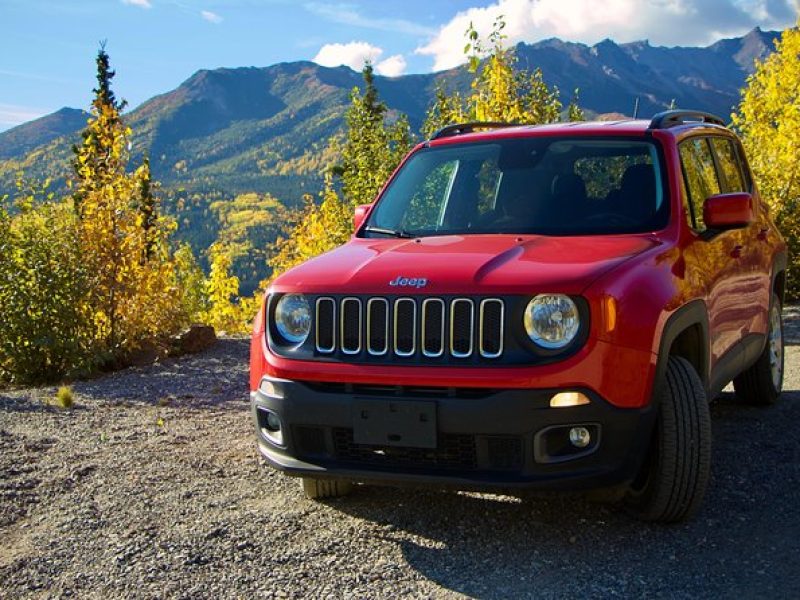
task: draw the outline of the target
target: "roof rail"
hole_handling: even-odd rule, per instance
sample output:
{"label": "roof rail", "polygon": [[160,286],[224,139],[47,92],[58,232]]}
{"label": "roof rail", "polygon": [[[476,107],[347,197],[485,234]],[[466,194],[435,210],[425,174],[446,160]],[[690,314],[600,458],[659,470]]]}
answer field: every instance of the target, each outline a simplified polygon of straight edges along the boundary
{"label": "roof rail", "polygon": [[719,117],[710,113],[700,111],[686,110],[667,110],[654,115],[649,125],[648,129],[666,129],[674,126],[692,122],[708,123],[723,126],[725,126],[724,121]]}
{"label": "roof rail", "polygon": [[493,129],[519,126],[515,123],[495,122],[468,122],[448,125],[438,130],[431,136],[430,140],[434,140],[461,134],[471,133],[478,129]]}

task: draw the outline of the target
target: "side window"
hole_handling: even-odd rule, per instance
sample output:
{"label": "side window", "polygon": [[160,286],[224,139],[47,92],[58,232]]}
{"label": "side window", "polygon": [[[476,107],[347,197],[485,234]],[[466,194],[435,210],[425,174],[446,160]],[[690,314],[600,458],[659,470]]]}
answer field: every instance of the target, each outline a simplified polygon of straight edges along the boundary
{"label": "side window", "polygon": [[721,175],[724,179],[726,193],[735,192],[741,192],[746,190],[735,147],[730,139],[719,137],[712,137],[710,140],[718,159]]}
{"label": "side window", "polygon": [[688,211],[691,217],[690,225],[699,232],[705,231],[706,227],[703,221],[703,204],[706,198],[715,194],[719,194],[721,190],[708,140],[704,138],[692,138],[681,143],[679,149],[689,204]]}
{"label": "side window", "polygon": [[737,154],[740,167],[745,185],[745,190],[749,192],[753,192],[753,184],[749,166],[741,141],[737,140],[734,144]]}

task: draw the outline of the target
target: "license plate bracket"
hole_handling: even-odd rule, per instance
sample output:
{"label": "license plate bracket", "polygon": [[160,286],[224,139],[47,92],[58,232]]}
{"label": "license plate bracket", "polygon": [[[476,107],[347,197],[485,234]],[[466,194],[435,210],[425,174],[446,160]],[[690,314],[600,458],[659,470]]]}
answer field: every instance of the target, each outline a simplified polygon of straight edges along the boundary
{"label": "license plate bracket", "polygon": [[359,399],[354,401],[353,428],[354,443],[369,445],[426,448],[437,448],[436,403],[420,401]]}

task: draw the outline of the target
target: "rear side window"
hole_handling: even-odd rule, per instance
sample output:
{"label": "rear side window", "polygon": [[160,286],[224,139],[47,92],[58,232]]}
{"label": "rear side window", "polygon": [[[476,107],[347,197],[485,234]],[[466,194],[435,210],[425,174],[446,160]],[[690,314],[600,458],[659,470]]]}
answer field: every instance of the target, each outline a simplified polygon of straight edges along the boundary
{"label": "rear side window", "polygon": [[742,172],[735,147],[734,146],[732,140],[720,137],[712,137],[710,140],[718,159],[721,175],[724,180],[724,191],[727,193],[746,191]]}
{"label": "rear side window", "polygon": [[703,203],[707,197],[720,193],[721,189],[709,143],[706,138],[692,138],[683,142],[679,147],[685,186],[687,192],[689,223],[694,229],[701,232],[707,230],[703,221]]}

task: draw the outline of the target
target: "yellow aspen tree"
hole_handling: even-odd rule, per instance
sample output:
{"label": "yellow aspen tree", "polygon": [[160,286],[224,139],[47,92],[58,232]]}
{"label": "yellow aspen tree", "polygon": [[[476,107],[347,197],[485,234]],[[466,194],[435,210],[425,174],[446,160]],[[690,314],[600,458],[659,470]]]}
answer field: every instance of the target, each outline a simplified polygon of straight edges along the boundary
{"label": "yellow aspen tree", "polygon": [[148,160],[131,174],[127,173],[130,129],[125,126],[120,113],[125,104],[115,98],[110,84],[114,76],[106,50],[101,46],[97,59],[97,85],[91,111],[92,117],[82,135],[82,143],[75,148],[73,201],[79,220],[79,234],[87,268],[89,302],[94,312],[94,322],[100,348],[111,357],[136,348],[146,341],[171,334],[188,319],[181,312],[181,304],[174,302],[177,291],[177,276],[169,247],[169,237],[176,227],[174,220],[158,215],[158,202],[153,193]]}
{"label": "yellow aspen tree", "polygon": [[[363,70],[364,90],[354,89],[351,94],[351,104],[345,116],[345,134],[343,142],[333,137],[330,145],[338,147],[341,143],[341,163],[330,169],[326,176],[320,204],[316,204],[311,196],[306,196],[305,206],[298,213],[289,217],[285,235],[278,240],[274,248],[275,253],[268,263],[276,276],[291,267],[342,244],[352,235],[354,210],[357,205],[370,203],[410,148],[412,143],[408,120],[402,115],[393,122],[388,122],[386,105],[379,99],[371,65],[367,64]],[[341,195],[335,190],[333,176],[337,176],[341,184]]]}
{"label": "yellow aspen tree", "polygon": [[247,331],[248,325],[252,320],[257,309],[256,300],[251,298],[239,299],[239,279],[231,273],[232,259],[219,243],[214,243],[209,249],[209,255],[211,264],[209,277],[206,281],[206,293],[208,300],[208,308],[202,319],[218,331],[230,334],[243,333]]}
{"label": "yellow aspen tree", "polygon": [[[471,121],[491,121],[526,124],[542,124],[560,121],[563,107],[557,86],[549,87],[544,80],[542,71],[537,68],[532,71],[517,68],[517,58],[513,50],[505,47],[504,20],[499,16],[486,40],[482,39],[471,23],[466,33],[467,41],[464,51],[468,58],[468,67],[473,76],[470,93],[463,100],[458,93],[447,94],[442,87],[438,88],[434,102],[428,112],[423,131],[428,136],[447,124]],[[566,114],[569,120],[583,120],[583,112],[578,106],[578,90],[575,90]]]}
{"label": "yellow aspen tree", "polygon": [[757,184],[790,248],[790,264],[787,290],[791,298],[800,298],[800,160],[797,155],[800,150],[800,31],[796,28],[785,30],[777,42],[775,51],[762,62],[757,62],[755,71],[747,80],[737,112],[732,115],[733,125],[740,132]]}

